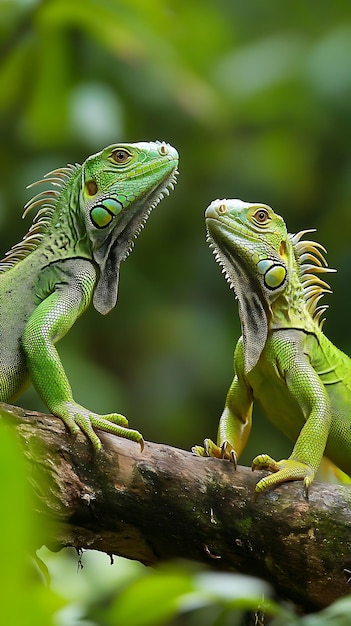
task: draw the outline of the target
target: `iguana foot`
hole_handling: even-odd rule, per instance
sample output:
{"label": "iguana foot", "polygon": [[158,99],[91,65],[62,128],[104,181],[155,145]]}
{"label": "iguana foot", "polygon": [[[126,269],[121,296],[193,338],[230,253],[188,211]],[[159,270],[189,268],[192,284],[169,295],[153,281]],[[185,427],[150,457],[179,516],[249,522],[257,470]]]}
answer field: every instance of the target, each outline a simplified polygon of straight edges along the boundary
{"label": "iguana foot", "polygon": [[252,471],[258,469],[271,471],[274,474],[262,478],[257,484],[255,490],[256,496],[267,489],[271,489],[282,483],[294,480],[303,480],[306,499],[308,495],[309,488],[314,478],[315,473],[314,469],[306,464],[293,459],[288,459],[277,462],[268,455],[262,454],[256,457],[255,457],[252,463]]}
{"label": "iguana foot", "polygon": [[211,439],[204,439],[204,446],[192,446],[192,452],[197,455],[207,457],[213,457],[222,459],[226,459],[233,463],[236,470],[237,464],[237,456],[235,451],[231,444],[227,441],[225,441],[219,446],[214,443]]}
{"label": "iguana foot", "polygon": [[142,436],[138,431],[127,428],[128,421],[123,415],[114,413],[103,415],[96,414],[73,402],[64,402],[58,407],[52,410],[53,414],[61,418],[73,435],[81,431],[87,436],[96,451],[100,450],[102,446],[100,439],[94,430],[95,428],[130,440],[139,443],[142,452],[144,445],[144,441]]}

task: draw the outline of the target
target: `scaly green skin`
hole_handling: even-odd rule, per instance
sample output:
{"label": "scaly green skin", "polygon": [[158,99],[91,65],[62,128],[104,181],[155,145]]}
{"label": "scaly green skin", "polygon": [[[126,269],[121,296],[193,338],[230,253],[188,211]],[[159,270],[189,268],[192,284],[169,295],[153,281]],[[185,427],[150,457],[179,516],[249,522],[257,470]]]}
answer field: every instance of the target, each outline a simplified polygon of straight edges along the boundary
{"label": "scaly green skin", "polygon": [[174,185],[178,162],[178,152],[168,144],[157,142],[113,145],[90,157],[82,164],[55,170],[39,183],[50,182],[54,188],[39,193],[27,204],[25,213],[36,206],[40,209],[29,231],[22,241],[10,250],[0,264],[0,401],[13,402],[31,381],[52,414],[61,418],[73,434],[82,429],[96,450],[102,446],[95,428],[127,438],[143,445],[142,434],[127,428],[127,419],[119,414],[98,415],[77,404],[73,399],[70,386],[54,344],[65,335],[92,300],[96,309],[104,315],[116,304],[120,262],[127,257],[135,238],[143,226],[151,210]]}
{"label": "scaly green skin", "polygon": [[274,473],[258,481],[256,494],[290,480],[303,480],[306,494],[324,455],[344,472],[351,475],[351,360],[327,339],[321,329],[320,317],[326,307],[317,307],[319,299],[330,288],[314,273],[332,271],[327,268],[320,244],[301,240],[306,231],[293,235],[288,234],[283,219],[266,205],[245,203],[239,200],[216,200],[206,210],[206,221],[209,239],[215,249],[216,259],[224,268],[227,278],[237,295],[242,326],[242,335],[237,344],[234,356],[235,377],[229,391],[219,425],[217,445],[209,439],[205,440],[204,447],[196,446],[192,449],[198,455],[225,458],[235,463],[245,446],[250,433],[253,401],[258,400],[269,419],[296,443],[289,458],[277,462],[265,453],[253,459],[253,469],[267,469]]}

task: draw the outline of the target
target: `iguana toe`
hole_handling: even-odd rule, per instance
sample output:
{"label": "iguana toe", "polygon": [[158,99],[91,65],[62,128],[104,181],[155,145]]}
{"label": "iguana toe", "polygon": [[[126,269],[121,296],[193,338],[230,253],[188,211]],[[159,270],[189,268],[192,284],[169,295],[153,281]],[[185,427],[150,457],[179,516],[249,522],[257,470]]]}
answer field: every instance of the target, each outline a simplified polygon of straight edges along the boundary
{"label": "iguana toe", "polygon": [[225,441],[219,446],[212,441],[212,440],[208,438],[204,440],[204,446],[193,446],[191,451],[195,454],[199,456],[211,457],[228,460],[234,464],[235,470],[237,466],[237,455],[232,445],[227,441]]}
{"label": "iguana toe", "polygon": [[142,435],[137,431],[126,427],[128,421],[123,415],[115,413],[103,415],[96,414],[73,402],[64,402],[54,408],[53,412],[56,416],[61,418],[70,430],[73,435],[80,431],[84,433],[94,447],[95,451],[99,451],[102,445],[99,437],[95,431],[96,429],[139,443],[142,452],[144,445],[144,441]]}
{"label": "iguana toe", "polygon": [[196,455],[205,457],[209,457],[222,458],[222,451],[220,447],[215,444],[212,440],[207,438],[204,442],[203,446],[199,446],[197,445],[192,447],[192,452]]}

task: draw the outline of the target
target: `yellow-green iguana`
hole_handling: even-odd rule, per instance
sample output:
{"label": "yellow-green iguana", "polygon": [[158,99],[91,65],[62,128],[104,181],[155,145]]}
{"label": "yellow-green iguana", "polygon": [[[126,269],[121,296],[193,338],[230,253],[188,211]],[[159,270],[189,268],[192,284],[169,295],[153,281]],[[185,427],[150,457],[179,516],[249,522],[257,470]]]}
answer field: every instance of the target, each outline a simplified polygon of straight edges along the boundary
{"label": "yellow-green iguana", "polygon": [[242,333],[235,350],[234,359],[235,376],[229,391],[219,425],[217,445],[209,439],[205,440],[204,447],[195,446],[192,451],[201,456],[211,456],[228,459],[235,464],[246,444],[250,432],[253,400],[258,400],[268,418],[296,443],[289,458],[277,462],[265,453],[253,459],[252,469],[266,469],[274,473],[261,479],[256,486],[256,494],[290,480],[302,480],[307,493],[324,455],[344,472],[351,475],[351,360],[323,335],[321,317],[327,306],[317,306],[322,294],[330,289],[316,274],[330,271],[323,255],[324,249],[320,244],[302,239],[305,234],[312,231],[303,231],[294,235],[288,234],[283,219],[268,206],[257,203],[248,203],[235,199],[213,201],[205,213],[209,243],[214,249],[215,255],[238,299]]}
{"label": "yellow-green iguana", "polygon": [[71,389],[54,344],[63,337],[93,299],[94,307],[102,314],[107,314],[116,303],[120,262],[128,256],[134,240],[142,228],[151,210],[174,185],[177,172],[178,152],[168,144],[159,142],[112,145],[88,158],[83,164],[65,167],[49,173],[40,183],[50,183],[54,188],[38,193],[26,206],[25,214],[34,207],[40,208],[23,240],[12,248],[0,263],[0,401],[12,402],[31,381],[52,414],[61,418],[73,434],[82,429],[96,450],[102,446],[95,428],[128,438],[143,445],[142,434],[127,428],[128,423],[125,417],[116,413],[100,416],[77,404],[73,399]]}

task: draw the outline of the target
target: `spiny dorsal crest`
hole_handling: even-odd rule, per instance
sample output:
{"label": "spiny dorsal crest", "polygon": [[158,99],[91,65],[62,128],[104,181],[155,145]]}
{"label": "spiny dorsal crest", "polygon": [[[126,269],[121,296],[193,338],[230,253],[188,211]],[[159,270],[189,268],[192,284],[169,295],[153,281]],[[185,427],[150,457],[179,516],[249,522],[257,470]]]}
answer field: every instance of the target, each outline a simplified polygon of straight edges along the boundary
{"label": "spiny dorsal crest", "polygon": [[33,209],[39,207],[31,226],[21,241],[16,244],[6,253],[4,258],[0,262],[0,273],[5,271],[14,266],[17,262],[21,260],[38,247],[49,225],[54,211],[56,207],[56,201],[62,190],[77,168],[77,165],[68,165],[67,167],[59,168],[48,173],[41,179],[27,186],[27,188],[31,188],[41,184],[45,184],[49,183],[55,188],[42,191],[35,195],[31,200],[26,203],[22,217],[23,219]]}
{"label": "spiny dorsal crest", "polygon": [[321,319],[321,317],[328,307],[328,305],[317,306],[319,302],[325,293],[333,293],[326,282],[314,274],[317,273],[328,273],[335,272],[335,269],[329,268],[324,255],[328,252],[320,243],[309,240],[302,240],[302,237],[308,233],[315,232],[315,229],[307,229],[294,234],[288,234],[292,242],[293,246],[299,266],[300,278],[302,283],[305,300],[309,312],[321,329],[326,318]]}

